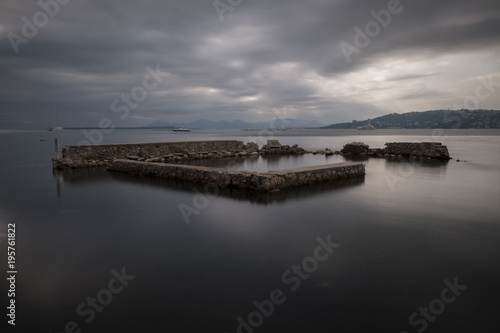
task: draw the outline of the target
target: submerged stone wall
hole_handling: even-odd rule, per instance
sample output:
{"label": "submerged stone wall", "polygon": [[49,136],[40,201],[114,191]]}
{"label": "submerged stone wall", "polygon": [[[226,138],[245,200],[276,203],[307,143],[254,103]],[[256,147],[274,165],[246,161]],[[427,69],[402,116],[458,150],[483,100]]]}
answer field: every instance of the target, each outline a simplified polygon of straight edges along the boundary
{"label": "submerged stone wall", "polygon": [[125,160],[115,160],[107,170],[118,172],[123,172],[131,174],[188,181],[201,184],[215,184],[220,187],[227,188],[238,188],[261,192],[278,191],[282,189],[309,184],[318,183],[334,180],[365,176],[365,168],[364,164],[356,163],[341,163],[308,167],[275,171],[263,173],[221,169],[197,166],[144,162]]}

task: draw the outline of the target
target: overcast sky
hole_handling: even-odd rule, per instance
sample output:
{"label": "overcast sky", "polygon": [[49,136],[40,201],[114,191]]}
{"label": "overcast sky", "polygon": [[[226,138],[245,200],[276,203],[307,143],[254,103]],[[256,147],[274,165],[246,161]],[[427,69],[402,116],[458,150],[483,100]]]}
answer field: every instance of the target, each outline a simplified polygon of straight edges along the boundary
{"label": "overcast sky", "polygon": [[500,0],[403,0],[399,3],[394,0],[220,0],[214,4],[213,0],[115,0],[48,0],[34,1],[0,0],[0,128],[44,128],[52,126],[53,112],[57,111],[58,126],[98,126],[101,119],[108,118],[117,126],[145,125],[156,120],[171,122],[189,121],[204,118],[214,120],[269,120],[276,116],[315,120],[331,123],[371,118],[388,113],[454,108],[464,104],[470,108],[500,109]]}

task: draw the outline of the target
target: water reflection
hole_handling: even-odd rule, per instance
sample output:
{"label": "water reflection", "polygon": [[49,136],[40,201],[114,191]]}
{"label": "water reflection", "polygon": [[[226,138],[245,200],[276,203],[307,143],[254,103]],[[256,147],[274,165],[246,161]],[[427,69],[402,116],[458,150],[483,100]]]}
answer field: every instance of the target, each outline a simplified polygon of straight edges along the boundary
{"label": "water reflection", "polygon": [[280,155],[270,154],[268,155],[261,155],[232,158],[225,158],[198,160],[183,161],[178,163],[185,164],[235,170],[241,170],[257,172],[267,172],[272,170],[276,170],[294,168],[306,166],[343,162],[345,160],[340,156],[328,156],[307,154],[303,155]]}
{"label": "water reflection", "polygon": [[343,155],[343,157],[346,161],[353,162],[361,162],[369,160],[370,157],[365,155]]}
{"label": "water reflection", "polygon": [[56,188],[57,198],[60,199],[61,199],[61,185],[63,181],[63,173],[60,172],[54,169],[53,170],[53,176],[56,181]]}
{"label": "water reflection", "polygon": [[72,186],[92,183],[96,183],[102,184],[104,181],[111,180],[110,173],[104,168],[100,167],[98,168],[93,168],[71,169],[59,170],[53,169],[52,172],[53,178],[56,183],[56,187],[57,199],[61,200],[62,196],[62,192],[64,187],[63,185]]}
{"label": "water reflection", "polygon": [[53,170],[53,175],[57,180],[59,184],[62,180],[65,184],[72,185],[87,184],[93,182],[101,182],[106,180],[110,180],[110,174],[105,168],[101,167],[94,168],[69,169],[59,170]]}
{"label": "water reflection", "polygon": [[191,160],[179,162],[175,164],[183,164],[197,166],[201,166],[226,169],[254,171],[259,169],[258,167],[260,156],[249,156],[245,157],[218,158],[213,159]]}
{"label": "water reflection", "polygon": [[416,171],[434,174],[443,174],[446,172],[449,162],[448,160],[444,160],[426,159],[421,158],[405,157],[400,156],[398,157],[393,157],[385,158],[386,161],[385,166],[385,171],[399,174],[403,174],[406,178],[407,177],[412,174]]}

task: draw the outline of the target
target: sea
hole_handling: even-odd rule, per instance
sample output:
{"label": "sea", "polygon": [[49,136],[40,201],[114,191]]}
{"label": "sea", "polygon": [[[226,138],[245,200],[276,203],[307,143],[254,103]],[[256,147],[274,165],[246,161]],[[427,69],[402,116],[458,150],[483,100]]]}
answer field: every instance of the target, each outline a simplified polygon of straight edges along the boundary
{"label": "sea", "polygon": [[[313,332],[382,332],[386,333],[437,332],[498,332],[500,278],[500,130],[379,130],[369,131],[313,129],[282,131],[194,130],[188,133],[148,129],[117,129],[110,133],[70,130],[54,132],[42,131],[0,130],[0,230],[2,321],[8,332],[212,332],[216,333]],[[53,172],[51,159],[56,157],[55,137],[62,146],[78,144],[90,136],[100,143],[123,143],[212,140],[239,140],[264,144],[271,138],[312,151],[328,148],[334,151],[351,142],[363,142],[376,149],[388,142],[440,142],[450,150],[451,161],[413,160],[402,158],[353,158],[315,154],[201,161],[197,164],[258,172],[355,160],[366,165],[365,177],[313,185],[264,194],[112,173],[100,168]]]}

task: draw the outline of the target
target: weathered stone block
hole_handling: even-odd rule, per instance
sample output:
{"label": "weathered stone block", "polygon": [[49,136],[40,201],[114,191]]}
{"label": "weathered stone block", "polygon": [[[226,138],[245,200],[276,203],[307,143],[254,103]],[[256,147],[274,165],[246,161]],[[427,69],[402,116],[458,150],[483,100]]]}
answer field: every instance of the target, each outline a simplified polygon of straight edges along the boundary
{"label": "weathered stone block", "polygon": [[361,142],[351,142],[353,143],[346,144],[341,151],[342,154],[350,154],[355,155],[368,154],[369,152],[369,146]]}
{"label": "weathered stone block", "polygon": [[280,149],[282,147],[281,143],[277,140],[267,140],[267,146],[271,149]]}

